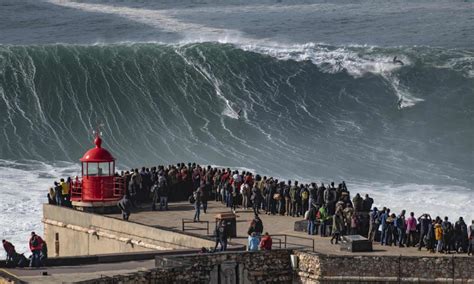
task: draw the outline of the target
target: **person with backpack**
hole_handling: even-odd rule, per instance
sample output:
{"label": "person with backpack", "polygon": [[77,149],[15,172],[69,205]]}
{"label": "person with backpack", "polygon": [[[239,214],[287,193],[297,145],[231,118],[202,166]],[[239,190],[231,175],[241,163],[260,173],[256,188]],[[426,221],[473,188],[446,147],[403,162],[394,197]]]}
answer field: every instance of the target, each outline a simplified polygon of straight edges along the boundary
{"label": "person with backpack", "polygon": [[452,239],[453,241],[453,231],[454,233],[453,227],[451,221],[450,223],[447,216],[445,216],[444,220],[441,224],[443,231],[443,242],[444,250],[446,254],[449,254],[453,248]]}
{"label": "person with backpack", "polygon": [[257,182],[256,184],[255,182],[252,188],[251,198],[252,206],[255,215],[260,214],[260,212],[259,211],[262,198],[261,193],[257,186]]}
{"label": "person with backpack", "polygon": [[341,233],[343,230],[344,223],[343,216],[342,208],[338,208],[332,218],[333,219],[333,223],[332,227],[333,227],[332,237],[330,241],[330,242],[332,245],[334,240],[335,240],[335,244],[339,244],[337,243],[339,242]]}
{"label": "person with backpack", "polygon": [[41,265],[41,254],[43,246],[44,240],[39,236],[34,233],[36,232],[32,232],[29,241],[29,247],[32,253],[32,256],[30,262],[30,267],[40,267]]}
{"label": "person with backpack", "polygon": [[316,208],[315,207],[311,205],[309,210],[305,212],[305,220],[307,220],[308,221],[307,230],[308,231],[308,235],[314,235],[315,233],[316,212]]}
{"label": "person with backpack", "polygon": [[242,206],[244,210],[248,210],[250,202],[249,203],[250,191],[250,187],[248,183],[242,183],[242,185],[240,187],[240,193],[242,196]]}
{"label": "person with backpack", "polygon": [[308,211],[309,205],[309,200],[308,202],[309,196],[309,192],[308,188],[302,185],[301,186],[300,194],[301,196],[301,207],[302,215],[303,215]]}
{"label": "person with backpack", "polygon": [[456,251],[459,252],[466,252],[469,240],[468,237],[468,229],[466,224],[463,219],[463,217],[459,217],[458,221],[455,224],[454,228],[454,232],[456,240],[455,239],[456,245]]}
{"label": "person with backpack", "polygon": [[215,232],[216,242],[214,249],[215,252],[220,244],[220,251],[226,251],[227,247],[227,231],[226,224],[225,220],[221,220],[216,226]]}
{"label": "person with backpack", "polygon": [[406,222],[405,217],[406,211],[404,210],[402,210],[399,216],[396,218],[395,222],[395,226],[397,230],[398,240],[397,239],[399,248],[400,247],[404,247],[404,245],[406,237]]}

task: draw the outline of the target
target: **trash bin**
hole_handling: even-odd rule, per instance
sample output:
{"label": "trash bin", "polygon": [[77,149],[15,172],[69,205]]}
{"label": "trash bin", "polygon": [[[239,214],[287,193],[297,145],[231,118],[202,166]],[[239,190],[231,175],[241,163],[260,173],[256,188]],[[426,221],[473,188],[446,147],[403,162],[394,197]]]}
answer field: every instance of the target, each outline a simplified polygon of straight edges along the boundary
{"label": "trash bin", "polygon": [[236,218],[239,217],[235,214],[230,212],[225,212],[227,213],[220,213],[216,215],[216,227],[222,219],[223,220],[225,221],[226,228],[227,230],[227,234],[229,238],[233,238],[237,237]]}

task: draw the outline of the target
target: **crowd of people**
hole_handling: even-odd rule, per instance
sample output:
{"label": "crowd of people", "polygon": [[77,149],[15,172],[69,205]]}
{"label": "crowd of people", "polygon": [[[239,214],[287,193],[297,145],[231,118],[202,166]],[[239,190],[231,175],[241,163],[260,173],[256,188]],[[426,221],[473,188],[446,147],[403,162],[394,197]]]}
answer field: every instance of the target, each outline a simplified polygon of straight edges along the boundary
{"label": "crowd of people", "polygon": [[12,243],[4,239],[2,241],[3,246],[6,253],[6,263],[7,267],[27,267],[25,266],[34,267],[40,267],[45,265],[45,262],[48,257],[48,250],[46,242],[38,235],[32,231],[28,242],[31,253],[32,253],[29,259],[25,257],[23,253],[18,253]]}
{"label": "crowd of people", "polygon": [[[357,194],[352,198],[344,180],[336,186],[334,182],[317,184],[313,183],[303,184],[296,181],[282,181],[272,177],[261,176],[247,171],[232,170],[228,168],[205,167],[193,163],[154,167],[150,169],[144,168],[140,171],[136,169],[121,174],[129,181],[127,197],[132,200],[131,204],[145,200],[148,195],[152,199],[152,210],[160,200],[160,210],[168,210],[168,197],[172,195],[187,198],[194,206],[194,220],[199,222],[201,210],[206,214],[208,201],[213,200],[220,202],[234,212],[238,207],[244,210],[253,210],[256,216],[260,214],[292,216],[296,218],[301,217],[308,221],[307,230],[310,235],[318,234],[323,237],[331,237],[330,243],[338,243],[342,235],[355,234],[366,236],[372,241],[378,241],[383,245],[416,246],[420,249],[424,247],[433,252],[462,252],[472,254],[474,243],[474,223],[468,227],[461,216],[453,225],[446,216],[444,221],[437,216],[433,221],[427,213],[415,219],[413,211],[407,217],[404,209],[398,215],[391,212],[387,207],[380,210],[373,206],[374,200],[367,194],[363,197]],[[249,234],[249,247],[255,248],[257,241],[253,239],[250,247],[250,239],[258,237],[258,233],[253,236]]]}
{"label": "crowd of people", "polygon": [[[439,216],[433,219],[426,213],[415,219],[413,211],[407,217],[405,210],[396,215],[387,208],[380,210],[373,206],[374,200],[367,194],[363,197],[357,194],[352,198],[344,180],[336,186],[334,182],[326,183],[300,183],[296,181],[282,181],[272,177],[261,176],[250,172],[208,166],[204,167],[194,163],[179,163],[174,165],[129,170],[116,173],[116,177],[124,181],[126,190],[123,199],[117,204],[122,211],[124,221],[128,220],[133,209],[141,203],[147,204],[151,201],[151,210],[168,210],[168,202],[188,200],[194,205],[194,221],[200,221],[201,210],[206,214],[208,201],[213,200],[220,202],[234,212],[238,207],[244,210],[253,210],[254,214],[283,215],[307,219],[307,231],[309,235],[318,234],[323,237],[331,237],[330,243],[338,243],[342,235],[355,234],[366,236],[372,241],[378,241],[383,245],[412,246],[416,245],[420,249],[424,247],[433,252],[465,252],[472,254],[474,243],[474,221],[469,227],[461,217],[453,225],[446,216],[444,222]],[[68,204],[69,194],[68,181],[61,180],[50,192],[51,202],[61,205]]]}
{"label": "crowd of people", "polygon": [[50,204],[62,206],[71,207],[71,199],[70,191],[72,183],[70,176],[65,182],[65,179],[61,178],[59,182],[58,181],[54,181],[54,186],[49,188],[49,192],[47,193],[48,203]]}

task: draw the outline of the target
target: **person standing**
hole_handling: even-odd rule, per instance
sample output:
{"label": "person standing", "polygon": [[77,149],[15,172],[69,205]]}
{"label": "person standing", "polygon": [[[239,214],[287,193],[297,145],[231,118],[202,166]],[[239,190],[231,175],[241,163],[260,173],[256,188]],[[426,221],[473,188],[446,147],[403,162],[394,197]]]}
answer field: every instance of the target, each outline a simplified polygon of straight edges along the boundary
{"label": "person standing", "polygon": [[339,208],[335,213],[332,218],[333,218],[333,228],[332,237],[330,241],[332,245],[333,243],[334,239],[335,240],[335,244],[339,244],[338,243],[340,239],[340,235],[343,230],[344,223],[343,216],[342,208]]}
{"label": "person standing", "polygon": [[62,204],[66,206],[69,206],[70,198],[70,194],[69,196],[70,190],[70,183],[65,181],[62,177],[60,180]]}
{"label": "person standing", "polygon": [[164,171],[160,171],[158,179],[158,192],[160,200],[160,205],[159,210],[168,210],[168,198],[169,188],[167,180],[163,172]]}
{"label": "person standing", "polygon": [[13,261],[15,254],[16,256],[16,251],[14,246],[13,244],[9,242],[4,239],[2,241],[3,247],[7,255],[6,261],[9,262]]}
{"label": "person standing", "polygon": [[382,229],[381,234],[381,245],[387,245],[388,233],[388,225],[387,220],[390,215],[390,209],[386,208],[388,209],[383,210],[383,212],[380,218],[381,228]]}
{"label": "person standing", "polygon": [[404,247],[405,240],[406,234],[406,222],[405,217],[406,211],[404,210],[402,210],[400,214],[396,219],[395,221],[395,225],[397,230],[398,240],[397,239],[399,248],[400,247]]}
{"label": "person standing", "polygon": [[262,250],[271,250],[272,248],[272,239],[267,231],[262,238],[259,246],[261,251]]}
{"label": "person standing", "polygon": [[310,207],[308,206],[309,202],[309,192],[308,188],[302,185],[301,186],[300,192],[301,200],[301,215],[304,215],[308,211]]}
{"label": "person standing", "polygon": [[131,214],[131,211],[132,203],[128,195],[128,193],[127,192],[117,204],[122,213],[123,220],[128,221]]}
{"label": "person standing", "polygon": [[217,225],[215,230],[216,242],[214,250],[215,252],[217,249],[218,245],[220,245],[220,251],[226,251],[227,245],[227,230],[225,220],[221,220]]}
{"label": "person standing", "polygon": [[472,220],[472,224],[469,227],[469,240],[468,251],[468,255],[473,255],[474,253],[474,220]]}
{"label": "person standing", "polygon": [[440,253],[443,251],[443,229],[441,223],[441,221],[440,221],[436,223],[434,227],[435,235],[435,239],[437,242],[437,246],[436,250],[439,254]]}
{"label": "person standing", "polygon": [[410,216],[406,221],[406,231],[407,237],[406,246],[409,247],[410,245],[415,246],[415,236],[416,232],[417,222],[416,218],[414,216],[414,212],[410,212]]}
{"label": "person standing", "polygon": [[310,208],[305,214],[305,218],[308,222],[307,231],[308,231],[308,235],[314,235],[315,233],[315,229],[316,213],[316,209],[314,206],[310,206]]}
{"label": "person standing", "polygon": [[202,194],[200,188],[198,188],[194,193],[194,197],[195,201],[194,206],[195,204],[195,209],[194,222],[196,222],[200,221],[200,216],[201,198]]}
{"label": "person standing", "polygon": [[40,267],[41,265],[41,254],[43,245],[43,241],[41,237],[35,234],[35,232],[32,232],[29,241],[29,247],[32,253],[32,256],[30,262],[30,267]]}
{"label": "person standing", "polygon": [[59,183],[55,181],[54,184],[55,185],[54,189],[56,205],[61,206],[63,205],[62,190],[62,188]]}
{"label": "person standing", "polygon": [[291,216],[292,206],[292,201],[295,200],[291,198],[290,193],[291,188],[292,190],[291,180],[289,180],[287,186],[283,185],[283,196],[285,200],[285,215],[287,216]]}
{"label": "person standing", "polygon": [[252,232],[250,236],[248,238],[248,242],[247,251],[258,251],[259,246],[259,242],[260,242],[258,237],[257,236],[255,232]]}
{"label": "person standing", "polygon": [[289,197],[291,204],[290,206],[288,215],[294,217],[297,215],[298,208],[297,207],[297,202],[296,198],[298,190],[298,183],[299,182],[295,181],[294,185],[290,187],[289,192]]}
{"label": "person standing", "polygon": [[261,195],[261,191],[258,189],[257,184],[255,182],[252,188],[251,200],[254,213],[255,215],[260,214],[259,210],[260,208],[260,204],[262,199]]}
{"label": "person standing", "polygon": [[369,226],[368,237],[369,241],[373,242],[375,240],[375,236],[379,226],[380,222],[378,218],[379,214],[377,207],[374,207],[372,211],[370,212],[369,217]]}
{"label": "person standing", "polygon": [[[429,231],[429,227],[432,222],[431,216],[429,214],[423,213],[418,219],[418,221],[420,225],[420,233],[418,246],[418,250],[422,250],[420,249],[425,245],[424,243],[424,239],[426,235],[427,235]],[[432,226],[433,228],[434,230],[434,226]]]}

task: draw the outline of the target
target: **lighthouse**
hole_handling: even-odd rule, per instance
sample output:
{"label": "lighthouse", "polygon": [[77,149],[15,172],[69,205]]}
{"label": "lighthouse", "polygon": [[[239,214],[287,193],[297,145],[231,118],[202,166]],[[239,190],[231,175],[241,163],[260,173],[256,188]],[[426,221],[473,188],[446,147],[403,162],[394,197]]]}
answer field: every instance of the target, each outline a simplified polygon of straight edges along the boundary
{"label": "lighthouse", "polygon": [[102,147],[102,140],[99,132],[96,132],[94,141],[95,147],[87,151],[80,160],[81,164],[81,178],[77,177],[72,181],[71,195],[71,199],[73,207],[80,210],[91,212],[105,212],[114,211],[118,200],[120,200],[125,192],[125,179],[121,177],[115,176],[115,159],[110,152]]}

